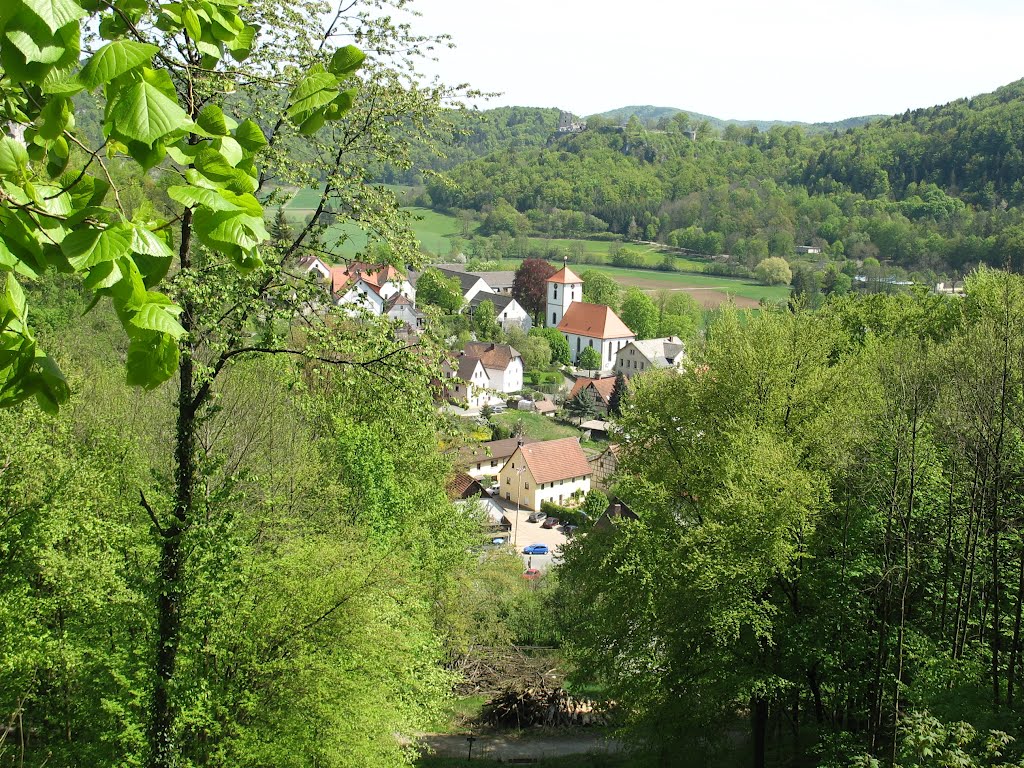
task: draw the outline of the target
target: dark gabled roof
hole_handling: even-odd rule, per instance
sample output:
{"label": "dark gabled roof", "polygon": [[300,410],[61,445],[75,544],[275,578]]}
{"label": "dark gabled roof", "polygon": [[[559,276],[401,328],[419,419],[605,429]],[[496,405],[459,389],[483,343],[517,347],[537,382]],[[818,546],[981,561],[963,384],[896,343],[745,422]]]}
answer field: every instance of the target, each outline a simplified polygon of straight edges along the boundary
{"label": "dark gabled roof", "polygon": [[488,301],[492,302],[496,313],[499,313],[507,308],[509,304],[514,302],[518,303],[512,296],[505,294],[498,294],[483,292],[479,292],[470,300],[470,304],[475,310],[483,301]]}
{"label": "dark gabled roof", "polygon": [[[507,459],[514,453],[518,446],[520,438],[513,437],[505,439],[474,444],[465,446],[459,453],[460,461],[467,465],[486,459]],[[537,442],[529,438],[522,438],[523,445]]]}
{"label": "dark gabled roof", "polygon": [[458,362],[457,377],[469,383],[478,364],[480,364],[484,372],[487,377],[486,368],[479,357],[468,355],[464,355],[458,358]]}
{"label": "dark gabled roof", "polygon": [[438,268],[441,273],[446,277],[454,277],[459,279],[463,294],[474,286],[481,278],[471,273],[444,268]]}
{"label": "dark gabled roof", "polygon": [[567,399],[568,400],[572,399],[583,390],[589,388],[593,389],[597,401],[604,405],[608,405],[614,388],[616,377],[611,375],[610,377],[594,378],[581,377],[577,379],[572,390]]}

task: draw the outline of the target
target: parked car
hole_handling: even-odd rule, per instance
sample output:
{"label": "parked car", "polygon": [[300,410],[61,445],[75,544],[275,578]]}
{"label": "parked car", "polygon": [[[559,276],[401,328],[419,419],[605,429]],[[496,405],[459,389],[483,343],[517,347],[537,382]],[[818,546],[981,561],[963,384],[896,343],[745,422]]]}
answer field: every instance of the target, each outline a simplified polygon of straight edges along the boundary
{"label": "parked car", "polygon": [[539,578],[540,574],[539,570],[535,568],[530,568],[525,570],[522,576],[524,579],[533,580]]}
{"label": "parked car", "polygon": [[487,489],[492,496],[496,495],[500,495],[500,483],[495,482]]}
{"label": "parked car", "polygon": [[505,537],[496,537],[491,539],[491,544],[496,546],[500,546],[504,545],[507,541]]}
{"label": "parked car", "polygon": [[559,522],[557,518],[547,517],[543,523],[541,527],[544,529],[552,529],[558,526]]}
{"label": "parked car", "polygon": [[499,404],[491,405],[491,412],[495,414],[499,414],[504,412],[508,407],[503,403]]}
{"label": "parked car", "polygon": [[541,544],[530,544],[522,549],[523,554],[532,555],[545,555],[549,553],[549,549],[547,545]]}
{"label": "parked car", "polygon": [[527,521],[533,523],[540,522],[547,518],[547,514],[541,511],[537,511],[532,513],[528,516]]}
{"label": "parked car", "polygon": [[578,526],[571,524],[567,524],[562,527],[563,533],[568,537],[572,536],[578,528]]}

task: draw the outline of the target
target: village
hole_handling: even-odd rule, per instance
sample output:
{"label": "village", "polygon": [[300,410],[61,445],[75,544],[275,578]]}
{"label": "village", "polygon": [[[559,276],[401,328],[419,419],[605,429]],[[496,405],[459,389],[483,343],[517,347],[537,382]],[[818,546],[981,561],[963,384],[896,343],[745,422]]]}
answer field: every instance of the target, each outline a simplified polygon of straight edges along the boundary
{"label": "village", "polygon": [[[615,439],[614,417],[622,391],[631,378],[650,370],[679,368],[685,358],[685,344],[676,336],[640,340],[609,306],[583,301],[583,281],[566,263],[545,281],[544,327],[556,329],[568,346],[574,365],[560,366],[554,392],[542,393],[526,385],[528,373],[522,353],[507,342],[468,340],[451,351],[443,363],[438,407],[466,425],[468,440],[453,449],[455,473],[446,485],[450,499],[463,509],[476,510],[483,522],[485,547],[510,547],[523,555],[525,578],[537,578],[557,559],[560,546],[582,526],[609,526],[611,518],[634,516],[626,501],[616,498],[612,486],[620,445]],[[322,284],[334,305],[352,317],[386,317],[395,323],[397,336],[411,340],[426,329],[431,315],[417,306],[417,285],[423,273],[381,264],[354,263],[333,267],[315,256],[299,262],[303,275]],[[459,263],[430,266],[459,285],[462,312],[470,316],[485,302],[491,302],[497,323],[505,333],[514,328],[528,333],[534,326],[530,313],[513,297],[514,271],[471,272]]]}

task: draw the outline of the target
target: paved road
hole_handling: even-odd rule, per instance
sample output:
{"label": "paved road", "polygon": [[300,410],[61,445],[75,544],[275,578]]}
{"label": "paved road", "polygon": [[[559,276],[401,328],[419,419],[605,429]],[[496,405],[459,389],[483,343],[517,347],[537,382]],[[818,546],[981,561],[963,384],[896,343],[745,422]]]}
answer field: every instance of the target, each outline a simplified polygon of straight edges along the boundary
{"label": "paved road", "polygon": [[530,565],[542,571],[547,570],[558,559],[557,551],[567,539],[559,529],[543,529],[540,523],[526,522],[531,510],[521,509],[518,514],[518,525],[517,520],[516,505],[500,498],[493,499],[502,507],[507,518],[512,524],[510,539],[517,552],[522,552],[523,547],[535,543],[546,544],[551,554],[547,555],[523,555],[524,567]]}

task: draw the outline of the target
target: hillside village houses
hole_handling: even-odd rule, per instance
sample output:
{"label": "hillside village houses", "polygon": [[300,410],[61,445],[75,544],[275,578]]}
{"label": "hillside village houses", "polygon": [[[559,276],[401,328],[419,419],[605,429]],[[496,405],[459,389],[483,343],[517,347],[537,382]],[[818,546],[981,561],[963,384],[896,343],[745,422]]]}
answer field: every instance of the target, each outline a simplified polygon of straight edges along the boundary
{"label": "hillside village houses", "polygon": [[614,371],[628,377],[645,371],[658,368],[681,367],[685,356],[684,343],[677,337],[672,336],[662,338],[632,341],[617,352]]}
{"label": "hillside village houses", "polygon": [[386,315],[415,329],[424,327],[424,316],[415,308],[415,289],[409,279],[393,266],[358,262],[347,265],[330,266],[317,257],[305,257],[299,261],[299,266],[307,274],[314,275],[327,284],[333,303],[354,315],[364,311],[377,316]]}
{"label": "hillside village houses", "polygon": [[544,501],[563,503],[575,495],[584,495],[590,490],[592,469],[577,437],[568,437],[559,439],[518,445],[515,451],[498,473],[501,497],[508,501],[532,510],[539,510]]}
{"label": "hillside village houses", "polygon": [[445,361],[442,365],[446,378],[450,380],[452,396],[456,400],[465,403],[469,409],[478,409],[485,405],[501,403],[504,399],[500,395],[522,391],[524,367],[521,354],[510,345],[487,342],[468,342],[454,361]]}
{"label": "hillside village houses", "polygon": [[533,324],[529,313],[515,299],[508,295],[478,292],[469,305],[468,311],[471,316],[483,301],[490,301],[494,307],[496,319],[506,333],[512,326],[518,326],[525,332],[529,331]]}
{"label": "hillside village houses", "polygon": [[578,359],[583,348],[589,346],[597,349],[601,358],[601,371],[613,368],[617,352],[637,337],[623,322],[610,307],[581,301],[583,282],[567,265],[547,279],[547,307],[545,319],[551,327],[556,327],[567,340],[572,358]]}
{"label": "hillside village houses", "polygon": [[575,384],[566,399],[567,403],[583,391],[590,391],[594,398],[595,408],[607,413],[614,387],[616,377],[612,376],[596,378],[581,377],[576,378]]}
{"label": "hillside village houses", "polygon": [[477,479],[496,476],[500,470],[516,450],[519,444],[529,444],[537,441],[529,438],[512,438],[484,442],[465,446],[459,453],[457,464],[466,474]]}

